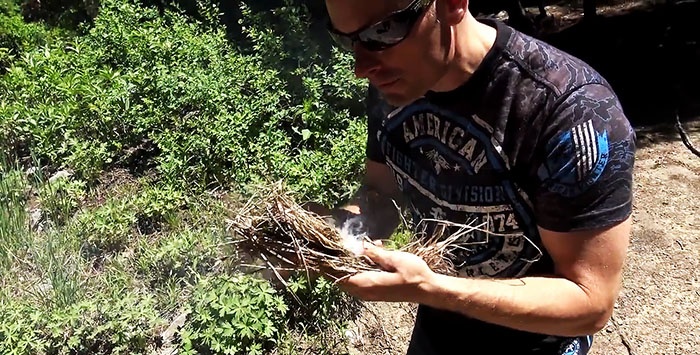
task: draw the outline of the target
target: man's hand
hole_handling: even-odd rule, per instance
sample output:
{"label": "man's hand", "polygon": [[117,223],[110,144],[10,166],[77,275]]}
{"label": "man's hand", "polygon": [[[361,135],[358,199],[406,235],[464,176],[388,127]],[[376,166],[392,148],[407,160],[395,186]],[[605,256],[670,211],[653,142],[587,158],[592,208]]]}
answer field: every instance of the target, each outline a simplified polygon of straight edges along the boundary
{"label": "man's hand", "polygon": [[339,283],[339,287],[349,294],[366,301],[409,302],[417,303],[424,297],[426,285],[434,278],[435,274],[421,258],[413,254],[396,251],[390,251],[370,243],[365,243],[365,250],[364,254],[381,267],[382,271],[363,272],[350,277]]}
{"label": "man's hand", "polygon": [[[486,278],[467,278],[421,272],[421,268],[399,256],[390,258],[393,266],[402,272],[387,273],[400,281],[388,276],[383,277],[382,285],[394,285],[403,283],[404,287],[364,287],[361,291],[368,290],[366,296],[371,298],[382,292],[385,299],[415,302],[435,308],[454,312],[489,323],[529,332],[568,337],[589,335],[600,331],[610,318],[620,287],[621,275],[629,238],[631,225],[629,220],[613,227],[597,231],[558,233],[541,229],[542,243],[548,251],[555,265],[555,273],[551,275],[529,276],[516,279]],[[369,281],[361,280],[372,285],[372,279],[368,277]],[[400,297],[404,291],[407,297]],[[407,287],[416,284],[420,287]]]}

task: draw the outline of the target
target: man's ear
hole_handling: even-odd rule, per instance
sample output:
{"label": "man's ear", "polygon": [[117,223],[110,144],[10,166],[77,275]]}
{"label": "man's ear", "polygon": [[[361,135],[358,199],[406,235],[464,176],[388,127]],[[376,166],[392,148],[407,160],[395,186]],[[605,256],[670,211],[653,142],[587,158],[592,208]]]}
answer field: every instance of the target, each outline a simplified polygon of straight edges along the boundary
{"label": "man's ear", "polygon": [[436,0],[436,15],[438,20],[443,23],[450,26],[459,24],[467,15],[469,0]]}

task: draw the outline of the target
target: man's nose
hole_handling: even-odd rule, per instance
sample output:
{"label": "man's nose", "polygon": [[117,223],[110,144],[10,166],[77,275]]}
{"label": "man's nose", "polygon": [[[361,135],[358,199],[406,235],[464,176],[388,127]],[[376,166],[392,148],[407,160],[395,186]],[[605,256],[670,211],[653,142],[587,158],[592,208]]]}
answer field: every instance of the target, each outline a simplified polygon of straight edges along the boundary
{"label": "man's nose", "polygon": [[362,45],[355,44],[354,48],[355,66],[355,74],[357,78],[367,79],[375,73],[380,70],[380,62],[374,53],[367,50],[362,47]]}

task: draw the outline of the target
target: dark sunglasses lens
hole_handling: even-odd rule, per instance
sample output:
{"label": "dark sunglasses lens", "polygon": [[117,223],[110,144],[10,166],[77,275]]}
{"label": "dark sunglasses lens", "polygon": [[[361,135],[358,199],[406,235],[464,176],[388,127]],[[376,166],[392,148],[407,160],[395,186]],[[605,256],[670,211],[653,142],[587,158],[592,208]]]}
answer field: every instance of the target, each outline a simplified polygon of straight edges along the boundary
{"label": "dark sunglasses lens", "polygon": [[353,49],[353,42],[351,38],[347,36],[330,31],[330,36],[339,47],[345,50],[352,51]]}
{"label": "dark sunglasses lens", "polygon": [[401,22],[393,20],[388,20],[371,27],[359,34],[359,36],[362,41],[376,41],[391,44],[398,43],[406,37],[411,28],[408,22]]}
{"label": "dark sunglasses lens", "polygon": [[372,51],[381,51],[389,48],[393,45],[391,44],[390,44],[378,41],[370,40],[366,40],[364,41],[360,41],[361,45],[367,50]]}
{"label": "dark sunglasses lens", "polygon": [[367,28],[352,36],[345,35],[331,29],[330,33],[336,43],[344,49],[352,51],[355,41],[359,42],[366,49],[372,51],[379,51],[387,49],[401,42],[407,37],[421,12],[416,9],[407,9],[388,18],[381,22]]}
{"label": "dark sunglasses lens", "polygon": [[389,19],[367,29],[359,34],[360,41],[368,50],[381,50],[386,49],[397,44],[406,38],[410,31],[412,25],[407,21],[398,21],[393,19]]}

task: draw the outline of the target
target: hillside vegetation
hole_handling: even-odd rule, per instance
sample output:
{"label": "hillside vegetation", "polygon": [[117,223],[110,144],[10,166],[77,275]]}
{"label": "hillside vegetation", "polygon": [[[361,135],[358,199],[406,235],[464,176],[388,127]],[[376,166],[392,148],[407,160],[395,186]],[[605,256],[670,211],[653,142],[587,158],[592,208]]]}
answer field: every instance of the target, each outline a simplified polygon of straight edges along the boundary
{"label": "hillside vegetation", "polygon": [[356,305],[323,279],[308,280],[304,275],[292,276],[289,291],[246,269],[231,244],[225,221],[230,211],[259,185],[283,179],[299,200],[335,205],[350,197],[361,173],[365,142],[363,98],[366,84],[353,78],[351,57],[330,47],[324,37],[309,35],[314,24],[306,7],[296,3],[240,1],[223,11],[213,2],[140,2],[136,0],[0,1],[0,182],[0,354],[115,354],[164,353],[261,354],[333,353],[341,349],[343,327],[356,311]]}

